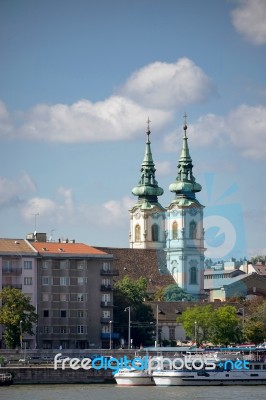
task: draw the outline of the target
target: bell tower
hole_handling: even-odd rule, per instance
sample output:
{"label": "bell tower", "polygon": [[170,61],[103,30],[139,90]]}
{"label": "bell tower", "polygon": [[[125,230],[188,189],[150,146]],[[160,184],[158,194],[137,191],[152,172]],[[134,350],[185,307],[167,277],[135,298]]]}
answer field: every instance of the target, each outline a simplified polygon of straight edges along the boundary
{"label": "bell tower", "polygon": [[188,293],[198,296],[202,294],[204,287],[204,243],[203,212],[204,206],[200,204],[196,197],[196,193],[201,191],[201,185],[197,183],[193,174],[193,166],[191,157],[189,151],[187,134],[186,113],[184,117],[182,147],[178,165],[178,173],[175,181],[169,186],[169,190],[175,194],[175,198],[166,209],[166,249],[167,267],[177,284]]}
{"label": "bell tower", "polygon": [[130,214],[130,232],[129,236],[130,248],[143,249],[164,249],[165,245],[165,230],[164,226],[165,222],[165,210],[158,201],[158,196],[163,195],[163,189],[158,186],[158,183],[155,178],[155,165],[152,158],[150,136],[150,121],[148,118],[147,125],[147,137],[144,158],[140,168],[141,176],[138,185],[132,189],[132,194],[138,197],[137,203],[129,210]]}

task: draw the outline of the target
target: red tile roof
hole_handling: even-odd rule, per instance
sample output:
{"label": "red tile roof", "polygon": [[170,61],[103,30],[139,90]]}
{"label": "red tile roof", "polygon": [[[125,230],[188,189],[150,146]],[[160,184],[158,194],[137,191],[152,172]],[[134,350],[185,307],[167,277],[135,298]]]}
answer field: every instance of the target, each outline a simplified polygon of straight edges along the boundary
{"label": "red tile roof", "polygon": [[31,245],[41,254],[65,254],[86,255],[84,254],[93,255],[107,255],[107,253],[95,248],[82,243],[69,243],[49,242],[32,242]]}
{"label": "red tile roof", "polygon": [[36,256],[36,251],[32,248],[26,240],[22,239],[10,239],[0,238],[0,253],[10,254],[15,255],[21,255],[27,253],[27,254],[31,253]]}

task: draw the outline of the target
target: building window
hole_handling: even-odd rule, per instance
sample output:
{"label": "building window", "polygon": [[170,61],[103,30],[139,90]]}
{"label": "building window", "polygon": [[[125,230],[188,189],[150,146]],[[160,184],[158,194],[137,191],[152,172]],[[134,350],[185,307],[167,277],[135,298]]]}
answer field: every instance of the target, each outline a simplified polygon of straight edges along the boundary
{"label": "building window", "polygon": [[24,285],[32,285],[32,277],[24,277]]}
{"label": "building window", "polygon": [[60,301],[69,301],[69,295],[65,293],[60,293]]}
{"label": "building window", "polygon": [[102,313],[102,317],[105,319],[109,319],[110,317],[110,311],[104,310]]}
{"label": "building window", "polygon": [[192,239],[196,239],[197,235],[197,229],[195,221],[191,221],[189,225],[189,238]]}
{"label": "building window", "polygon": [[83,259],[82,261],[78,261],[77,264],[77,269],[81,270],[85,269],[85,262]]}
{"label": "building window", "polygon": [[42,279],[42,285],[50,285],[50,277],[46,276],[43,276]]}
{"label": "building window", "polygon": [[109,262],[104,262],[103,265],[103,270],[106,271],[110,271],[111,267]]}
{"label": "building window", "polygon": [[61,326],[59,329],[61,334],[66,334],[68,329],[67,328],[66,326]]}
{"label": "building window", "polygon": [[50,331],[50,327],[48,326],[43,326],[43,330],[42,328],[44,334],[48,334]]}
{"label": "building window", "polygon": [[69,277],[60,277],[60,286],[68,286],[69,284]]}
{"label": "building window", "polygon": [[49,294],[47,293],[43,293],[42,296],[42,301],[49,301]]}
{"label": "building window", "polygon": [[176,221],[174,221],[172,225],[172,238],[175,239],[173,240],[178,239],[178,225]]}
{"label": "building window", "polygon": [[87,333],[87,328],[86,330],[87,327],[82,325],[78,325],[77,328],[77,332],[78,334],[82,334]]}
{"label": "building window", "polygon": [[43,317],[49,317],[49,310],[43,310]]}
{"label": "building window", "polygon": [[32,269],[32,261],[24,261],[24,269]]}
{"label": "building window", "polygon": [[65,310],[60,310],[60,317],[62,318],[66,318],[67,316],[67,311]]}
{"label": "building window", "polygon": [[83,302],[85,299],[85,295],[82,293],[78,293],[77,296],[77,301]]}
{"label": "building window", "polygon": [[77,279],[77,284],[80,286],[86,284],[87,284],[87,278],[79,277]]}
{"label": "building window", "polygon": [[135,228],[135,240],[136,242],[140,242],[141,240],[141,230],[140,225],[136,225]]}
{"label": "building window", "polygon": [[3,271],[7,273],[12,271],[12,260],[3,260]]}
{"label": "building window", "polygon": [[197,268],[195,267],[191,267],[190,272],[190,284],[197,284]]}
{"label": "building window", "polygon": [[67,269],[68,268],[68,264],[67,260],[61,260],[60,263],[60,269]]}
{"label": "building window", "polygon": [[173,327],[169,327],[169,340],[175,340],[175,328]]}
{"label": "building window", "polygon": [[84,310],[78,310],[77,313],[77,317],[82,318],[84,317]]}
{"label": "building window", "polygon": [[48,269],[49,265],[50,265],[50,261],[49,261],[45,260],[47,261],[42,261],[42,269]]}
{"label": "building window", "polygon": [[151,229],[152,235],[152,241],[153,241],[157,242],[159,239],[159,226],[157,224],[153,224]]}

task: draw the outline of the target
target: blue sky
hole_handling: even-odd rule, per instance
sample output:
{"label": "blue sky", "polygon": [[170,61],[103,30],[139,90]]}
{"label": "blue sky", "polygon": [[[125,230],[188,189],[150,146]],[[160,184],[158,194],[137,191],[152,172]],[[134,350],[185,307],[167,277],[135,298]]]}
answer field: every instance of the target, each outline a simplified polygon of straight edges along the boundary
{"label": "blue sky", "polygon": [[194,175],[203,188],[198,198],[205,206],[207,247],[214,249],[206,254],[214,257],[215,249],[226,233],[235,246],[229,245],[224,254],[216,253],[217,257],[231,255],[248,257],[258,254],[266,254],[265,234],[266,214],[265,198],[266,98],[266,2],[262,0],[43,0],[1,0],[0,5],[0,55],[0,237],[23,237],[34,230],[36,213],[36,228],[54,239],[67,238],[97,246],[128,247],[129,209],[136,200],[130,192],[140,179],[140,166],[144,156],[146,121],[150,118],[152,150],[159,185],[165,189],[160,201],[166,207],[174,197],[167,188],[176,178],[182,138],[182,116],[186,111],[190,151],[194,164]]}

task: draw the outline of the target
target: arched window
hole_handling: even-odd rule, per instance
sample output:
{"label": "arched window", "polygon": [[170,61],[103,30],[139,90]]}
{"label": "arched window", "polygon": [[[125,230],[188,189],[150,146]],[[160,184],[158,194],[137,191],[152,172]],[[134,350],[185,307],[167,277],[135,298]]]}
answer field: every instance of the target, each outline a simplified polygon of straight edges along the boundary
{"label": "arched window", "polygon": [[136,225],[135,228],[135,240],[136,242],[140,242],[141,240],[141,230],[140,225]]}
{"label": "arched window", "polygon": [[152,241],[153,241],[157,242],[159,239],[159,228],[157,224],[153,224],[151,229],[152,237]]}
{"label": "arched window", "polygon": [[196,239],[197,233],[197,229],[195,221],[191,221],[189,225],[189,238],[192,239]]}
{"label": "arched window", "polygon": [[197,268],[195,267],[191,267],[190,272],[190,284],[197,284]]}
{"label": "arched window", "polygon": [[174,221],[172,225],[172,237],[173,239],[177,239],[178,237],[178,225],[176,221]]}

